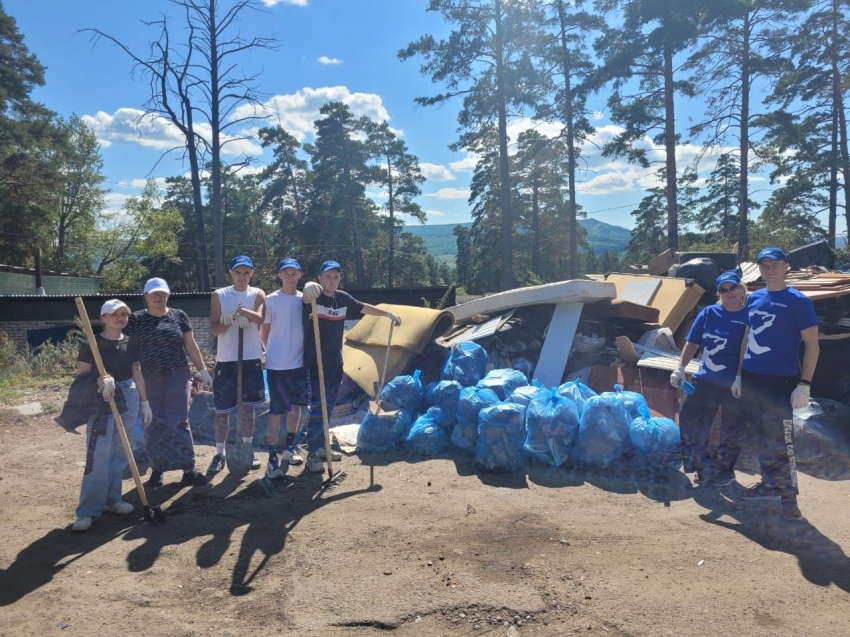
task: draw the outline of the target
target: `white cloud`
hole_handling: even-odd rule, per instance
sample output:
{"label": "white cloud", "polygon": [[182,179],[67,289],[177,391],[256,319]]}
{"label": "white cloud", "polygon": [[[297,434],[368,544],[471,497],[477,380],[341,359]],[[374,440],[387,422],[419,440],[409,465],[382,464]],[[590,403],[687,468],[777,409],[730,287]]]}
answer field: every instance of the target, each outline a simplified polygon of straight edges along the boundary
{"label": "white cloud", "polygon": [[618,172],[608,172],[597,176],[584,183],[578,185],[578,192],[587,195],[607,195],[619,192],[628,192],[634,189],[634,177],[626,173]]}
{"label": "white cloud", "polygon": [[110,192],[105,195],[106,212],[116,213],[122,210],[127,199],[133,195],[126,194],[122,193]]}
{"label": "white cloud", "polygon": [[[123,188],[129,188],[141,190],[147,185],[147,178],[134,178],[136,179],[123,180],[119,181],[117,185]],[[165,177],[156,177],[154,180],[155,184],[159,190],[165,190],[167,186],[166,179]]]}
{"label": "white cloud", "polygon": [[424,211],[428,217],[445,217],[447,213],[441,212],[443,211],[430,209]]}
{"label": "white cloud", "polygon": [[425,162],[421,162],[419,165],[423,176],[427,179],[440,182],[451,181],[455,180],[454,174],[446,167],[442,165]]}
{"label": "white cloud", "polygon": [[312,135],[314,131],[313,122],[320,118],[319,109],[328,101],[340,101],[346,103],[355,117],[367,116],[376,121],[390,120],[389,114],[383,105],[381,96],[373,93],[353,93],[345,86],[331,87],[312,88],[306,87],[293,94],[276,95],[259,106],[242,105],[234,113],[234,118],[248,117],[252,115],[267,116],[265,122],[269,125],[279,124],[299,141],[304,141],[307,135]]}
{"label": "white cloud", "polygon": [[530,118],[519,118],[508,121],[507,128],[507,134],[509,138],[509,154],[515,152],[518,136],[522,133],[528,130],[535,130],[544,137],[553,138],[558,136],[562,132],[563,126],[558,123],[537,121]]}
{"label": "white cloud", "polygon": [[[83,115],[81,119],[93,130],[102,146],[107,147],[115,143],[133,143],[144,147],[162,151],[185,147],[185,140],[177,127],[164,118],[148,115],[138,108],[118,108],[112,115],[100,110],[94,115]],[[238,135],[226,135],[221,135],[222,143],[222,154],[230,156],[255,155],[262,154],[262,148],[252,140],[240,139]],[[206,140],[211,140],[211,126],[207,123],[195,123],[195,132]]]}
{"label": "white cloud", "polygon": [[463,159],[449,163],[449,167],[456,172],[473,172],[480,158],[479,154],[468,152]]}
{"label": "white cloud", "polygon": [[300,6],[308,6],[308,0],[261,0],[263,5],[270,8],[282,3],[291,5]]}
{"label": "white cloud", "polygon": [[324,56],[320,56],[317,60],[320,64],[327,65],[338,65],[342,63],[341,59]]}
{"label": "white cloud", "polygon": [[447,200],[464,199],[464,200],[468,199],[470,195],[470,189],[446,188],[442,188],[434,193],[427,193],[422,196],[429,197],[433,197],[439,199]]}

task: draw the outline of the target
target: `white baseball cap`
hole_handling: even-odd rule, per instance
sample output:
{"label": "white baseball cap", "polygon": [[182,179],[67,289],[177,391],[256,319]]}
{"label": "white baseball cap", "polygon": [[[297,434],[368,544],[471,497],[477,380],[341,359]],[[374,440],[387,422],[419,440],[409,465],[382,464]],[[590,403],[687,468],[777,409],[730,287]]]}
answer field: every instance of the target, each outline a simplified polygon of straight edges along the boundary
{"label": "white baseball cap", "polygon": [[164,279],[160,278],[150,278],[146,283],[144,289],[145,294],[157,292],[165,292],[166,294],[170,294],[170,289],[167,283]]}
{"label": "white baseball cap", "polygon": [[130,309],[125,303],[118,299],[112,299],[107,301],[102,305],[100,313],[101,316],[107,314],[112,314],[122,307],[126,309],[130,313]]}

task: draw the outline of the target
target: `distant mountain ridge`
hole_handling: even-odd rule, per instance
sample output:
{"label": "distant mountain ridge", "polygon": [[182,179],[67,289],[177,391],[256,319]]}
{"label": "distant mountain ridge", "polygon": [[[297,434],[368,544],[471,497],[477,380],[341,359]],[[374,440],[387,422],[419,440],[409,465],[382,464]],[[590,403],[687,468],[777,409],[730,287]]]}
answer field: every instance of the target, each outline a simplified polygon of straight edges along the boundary
{"label": "distant mountain ridge", "polygon": [[[404,231],[423,238],[427,251],[439,262],[454,265],[457,252],[456,238],[453,233],[454,228],[458,225],[470,228],[473,223],[467,222],[460,224],[413,225],[404,226]],[[588,243],[597,255],[606,251],[622,253],[631,237],[631,230],[594,219],[581,219],[577,222],[586,230]]]}

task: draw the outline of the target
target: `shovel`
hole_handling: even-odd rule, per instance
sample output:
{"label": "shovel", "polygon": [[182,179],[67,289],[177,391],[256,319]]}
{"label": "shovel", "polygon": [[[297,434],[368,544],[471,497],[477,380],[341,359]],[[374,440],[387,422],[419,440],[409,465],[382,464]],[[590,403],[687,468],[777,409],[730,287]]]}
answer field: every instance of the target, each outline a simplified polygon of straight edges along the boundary
{"label": "shovel", "polygon": [[388,340],[384,360],[380,384],[376,389],[374,401],[370,406],[370,410],[374,415],[378,415],[382,408],[380,400],[380,395],[385,385],[386,377],[394,327],[394,324],[391,320],[390,324]]}
{"label": "shovel", "polygon": [[232,444],[228,443],[226,447],[225,458],[228,470],[235,477],[244,477],[252,470],[253,454],[252,445],[243,442],[238,424],[242,409],[243,401],[242,395],[243,377],[243,344],[244,330],[240,327],[238,331],[237,368],[237,422],[236,441]]}
{"label": "shovel", "polygon": [[[117,430],[135,485],[138,494],[143,507],[145,521],[153,525],[166,522],[165,516],[159,506],[151,507],[149,504],[124,426],[122,419],[113,396],[108,399],[114,419],[114,424]],[[99,375],[104,376],[106,372],[84,304],[81,297],[76,297],[75,301],[81,320]]]}

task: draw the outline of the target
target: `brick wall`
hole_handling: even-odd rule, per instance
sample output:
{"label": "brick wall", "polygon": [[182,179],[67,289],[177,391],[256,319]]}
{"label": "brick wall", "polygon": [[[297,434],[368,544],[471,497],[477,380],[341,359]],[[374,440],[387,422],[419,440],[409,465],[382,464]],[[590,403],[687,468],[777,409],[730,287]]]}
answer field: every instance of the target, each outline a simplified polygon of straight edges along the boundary
{"label": "brick wall", "polygon": [[[16,321],[0,320],[0,331],[4,332],[15,344],[20,349],[25,349],[27,345],[27,335],[30,330],[35,330],[58,327],[69,327],[73,325],[72,321],[64,320],[42,321]],[[190,316],[196,341],[202,351],[211,352],[214,340],[211,334],[209,315],[205,316]],[[95,321],[95,333],[99,323]]]}

